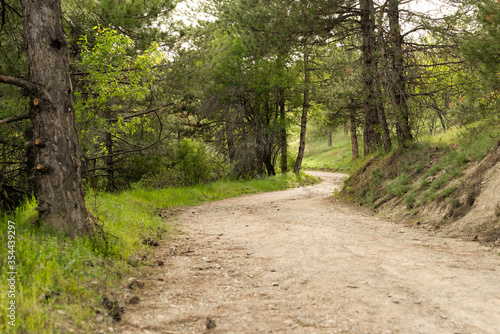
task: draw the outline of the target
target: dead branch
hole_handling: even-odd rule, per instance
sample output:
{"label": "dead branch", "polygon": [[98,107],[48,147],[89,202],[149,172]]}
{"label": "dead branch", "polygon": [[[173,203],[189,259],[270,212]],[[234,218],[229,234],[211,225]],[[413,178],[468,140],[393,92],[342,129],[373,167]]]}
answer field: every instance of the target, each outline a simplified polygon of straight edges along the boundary
{"label": "dead branch", "polygon": [[1,120],[0,121],[0,125],[2,125],[18,121],[25,119],[27,119],[30,117],[29,113],[24,113],[22,114],[17,115]]}

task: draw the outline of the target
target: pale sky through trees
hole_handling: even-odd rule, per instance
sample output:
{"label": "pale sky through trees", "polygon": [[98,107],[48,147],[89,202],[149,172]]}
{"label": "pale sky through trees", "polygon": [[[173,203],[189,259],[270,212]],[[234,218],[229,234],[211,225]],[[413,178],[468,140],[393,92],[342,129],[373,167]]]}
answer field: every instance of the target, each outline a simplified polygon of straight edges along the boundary
{"label": "pale sky through trees", "polygon": [[[402,8],[409,9],[409,10],[438,17],[453,11],[453,7],[446,5],[444,1],[438,0],[414,0],[406,1],[402,0]],[[202,15],[194,13],[199,9],[199,5],[204,1],[188,0],[184,0],[178,4],[173,15],[174,19],[183,21],[186,23],[195,23],[197,19],[209,19],[206,14]],[[382,0],[378,0],[377,3],[382,3]]]}

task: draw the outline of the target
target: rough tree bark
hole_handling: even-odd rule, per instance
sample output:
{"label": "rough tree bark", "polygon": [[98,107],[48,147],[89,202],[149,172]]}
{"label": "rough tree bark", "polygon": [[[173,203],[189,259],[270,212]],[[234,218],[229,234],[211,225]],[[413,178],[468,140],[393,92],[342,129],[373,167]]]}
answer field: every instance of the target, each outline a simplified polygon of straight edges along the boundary
{"label": "rough tree bark", "polygon": [[296,162],[294,168],[294,173],[299,173],[301,168],[303,158],[305,150],[305,144],[307,124],[308,111],[310,104],[309,98],[310,92],[310,75],[308,66],[309,58],[308,54],[304,52],[304,70],[305,78],[304,85],[305,83],[304,94],[304,98],[302,114],[301,121],[301,129],[299,143],[299,148]]}
{"label": "rough tree bark", "polygon": [[362,49],[362,55],[364,68],[363,73],[363,77],[365,94],[363,110],[364,110],[364,155],[366,156],[376,150],[380,146],[381,142],[380,134],[377,130],[380,124],[379,119],[379,114],[377,110],[376,80],[377,62],[375,58],[376,46],[375,25],[373,16],[374,8],[373,0],[360,0],[360,22],[363,40]]}
{"label": "rough tree bark", "polygon": [[406,82],[404,74],[404,64],[402,44],[401,28],[399,22],[399,6],[400,0],[388,0],[388,13],[390,34],[391,54],[392,55],[393,75],[392,83],[390,88],[392,93],[393,102],[396,108],[396,128],[399,142],[404,145],[407,142],[413,140],[409,123],[409,116],[408,99],[406,91]]}
{"label": "rough tree bark", "polygon": [[62,16],[60,0],[22,0],[25,39],[27,47],[27,62],[29,69],[30,81],[39,86],[46,93],[40,94],[40,90],[31,92],[30,116],[32,120],[34,144],[33,155],[36,166],[32,172],[35,190],[38,200],[38,209],[42,222],[73,237],[87,235],[93,226],[93,219],[85,204],[81,176],[81,164],[73,105],[73,94],[70,77],[68,48],[62,25]]}

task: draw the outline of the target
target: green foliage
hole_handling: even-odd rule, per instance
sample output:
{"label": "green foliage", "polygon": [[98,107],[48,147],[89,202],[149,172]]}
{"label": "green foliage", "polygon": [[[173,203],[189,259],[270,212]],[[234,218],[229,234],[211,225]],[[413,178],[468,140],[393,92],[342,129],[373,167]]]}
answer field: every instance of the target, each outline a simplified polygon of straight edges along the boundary
{"label": "green foliage", "polygon": [[495,0],[485,0],[483,1],[474,1],[474,5],[477,6],[476,19],[480,26],[466,43],[462,44],[462,50],[469,61],[477,67],[484,81],[482,85],[486,86],[495,96],[491,95],[490,98],[498,99],[498,91],[500,88],[500,23],[500,3]]}
{"label": "green foliage", "polygon": [[178,1],[174,0],[123,1],[105,0],[100,0],[99,2],[84,0],[63,0],[61,5],[63,10],[67,31],[70,43],[73,46],[80,36],[90,34],[94,26],[101,25],[107,27],[114,27],[115,29],[125,33],[136,42],[140,51],[148,48],[152,41],[160,42],[165,41],[169,41],[171,31],[166,31],[159,22],[165,22],[170,13],[173,9]]}
{"label": "green foliage", "polygon": [[[97,152],[86,151],[85,155],[109,153],[102,140],[102,131],[110,133],[114,136],[125,135],[133,135],[141,128],[148,131],[149,119],[145,116],[130,117],[135,114],[139,114],[142,109],[142,105],[146,103],[150,93],[152,83],[156,80],[156,73],[154,67],[160,64],[163,59],[158,49],[158,44],[153,43],[150,48],[140,55],[134,54],[134,42],[128,37],[120,34],[115,30],[95,26],[96,37],[93,46],[89,42],[87,36],[83,36],[80,42],[82,49],[80,68],[86,74],[82,79],[83,91],[75,93],[79,98],[75,105],[75,110],[79,124],[83,125],[80,135],[83,142],[90,142],[94,145],[83,144],[84,147],[98,147]],[[95,129],[100,129],[101,133]]]}
{"label": "green foliage", "polygon": [[208,156],[205,145],[204,144],[187,139],[183,139],[179,144],[176,153],[176,161],[175,170],[177,175],[179,175],[179,183],[188,186],[207,182],[211,179],[211,175],[214,171],[215,173],[214,166],[211,162]]}

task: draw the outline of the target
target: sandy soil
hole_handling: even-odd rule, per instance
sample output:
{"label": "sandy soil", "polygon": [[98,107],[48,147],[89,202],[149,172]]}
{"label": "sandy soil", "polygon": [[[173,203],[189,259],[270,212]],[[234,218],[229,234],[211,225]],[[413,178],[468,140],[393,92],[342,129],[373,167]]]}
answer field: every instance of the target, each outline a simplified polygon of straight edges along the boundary
{"label": "sandy soil", "polygon": [[141,298],[138,304],[126,304],[124,318],[114,329],[120,333],[384,333],[500,333],[500,257],[474,243],[442,238],[427,231],[385,221],[365,211],[334,201],[331,196],[335,188],[341,185],[343,174],[313,172],[324,181],[314,186],[224,200],[188,209],[177,216],[183,234],[166,246],[159,247],[155,256],[166,265],[150,269],[149,279],[139,279],[146,284],[143,289],[126,291],[126,299],[135,294]]}

